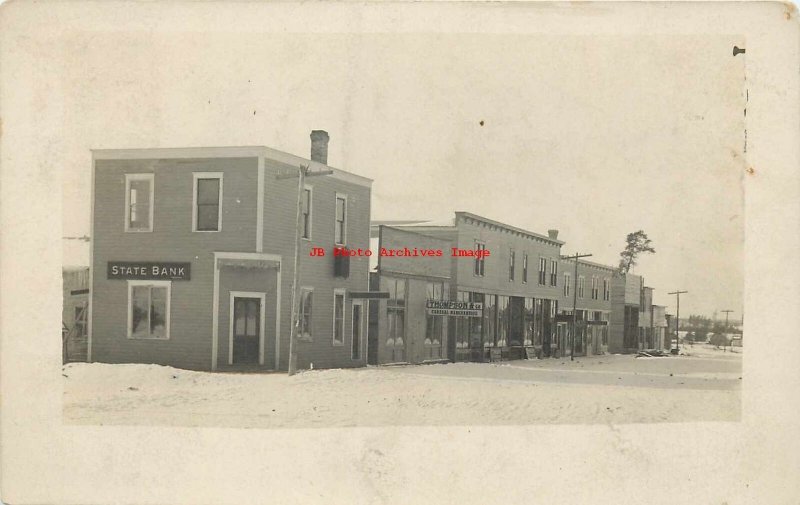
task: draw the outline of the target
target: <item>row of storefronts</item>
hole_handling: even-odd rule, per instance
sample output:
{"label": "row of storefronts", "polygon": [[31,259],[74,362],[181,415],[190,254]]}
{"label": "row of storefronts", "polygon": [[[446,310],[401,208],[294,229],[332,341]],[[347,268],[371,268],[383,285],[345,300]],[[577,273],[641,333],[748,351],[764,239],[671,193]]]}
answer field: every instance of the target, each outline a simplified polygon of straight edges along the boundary
{"label": "row of storefronts", "polygon": [[447,250],[471,247],[490,252],[486,257],[467,260],[459,257],[414,258],[378,257],[371,264],[371,288],[376,291],[388,291],[388,300],[371,300],[369,346],[374,350],[368,362],[374,364],[450,361],[490,361],[510,359],[598,355],[667,347],[664,307],[652,306],[652,289],[644,286],[642,278],[633,274],[620,275],[613,267],[591,262],[562,259],[557,230],[549,230],[547,235],[526,231],[466,212],[456,212],[452,219],[444,222],[374,222],[371,231],[372,248],[421,247]]}
{"label": "row of storefronts", "polygon": [[[639,276],[618,276],[610,266],[562,259],[557,229],[542,235],[466,212],[457,212],[446,222],[370,223],[371,180],[327,165],[327,132],[313,131],[310,160],[264,147],[93,150],[91,261],[80,286],[65,276],[65,333],[73,337],[86,361],[155,363],[194,369],[225,370],[286,370],[294,347],[298,368],[358,367],[373,364],[478,361],[624,352],[664,343],[657,328],[662,318],[651,305]],[[293,313],[297,338],[291,342]]]}

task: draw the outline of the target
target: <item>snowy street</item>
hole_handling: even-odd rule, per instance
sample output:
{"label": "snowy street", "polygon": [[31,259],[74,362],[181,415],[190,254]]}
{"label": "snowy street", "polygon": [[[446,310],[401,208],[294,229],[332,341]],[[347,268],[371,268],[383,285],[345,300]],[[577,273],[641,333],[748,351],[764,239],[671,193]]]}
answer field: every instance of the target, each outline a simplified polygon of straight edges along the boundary
{"label": "snowy street", "polygon": [[417,425],[476,425],[558,423],[631,423],[707,421],[736,421],[740,420],[741,350],[724,352],[702,344],[684,348],[685,355],[656,358],[636,358],[631,355],[610,355],[570,359],[522,360],[490,364],[467,363],[311,371],[290,378],[284,374],[245,374],[196,372],[155,365],[119,365],[75,363],[64,366],[64,422],[71,424],[214,426],[246,428]]}

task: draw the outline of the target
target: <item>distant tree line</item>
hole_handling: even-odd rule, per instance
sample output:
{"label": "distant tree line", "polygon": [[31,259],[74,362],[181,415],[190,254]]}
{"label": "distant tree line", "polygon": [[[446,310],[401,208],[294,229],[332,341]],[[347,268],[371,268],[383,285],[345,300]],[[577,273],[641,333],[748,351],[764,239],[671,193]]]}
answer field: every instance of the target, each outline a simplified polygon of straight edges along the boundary
{"label": "distant tree line", "polygon": [[708,343],[718,346],[725,346],[730,344],[729,340],[724,334],[737,334],[741,335],[742,331],[736,328],[730,323],[726,326],[724,321],[713,321],[711,318],[699,315],[690,315],[689,317],[680,321],[680,331],[687,331],[685,341],[706,341],[709,333],[713,333]]}

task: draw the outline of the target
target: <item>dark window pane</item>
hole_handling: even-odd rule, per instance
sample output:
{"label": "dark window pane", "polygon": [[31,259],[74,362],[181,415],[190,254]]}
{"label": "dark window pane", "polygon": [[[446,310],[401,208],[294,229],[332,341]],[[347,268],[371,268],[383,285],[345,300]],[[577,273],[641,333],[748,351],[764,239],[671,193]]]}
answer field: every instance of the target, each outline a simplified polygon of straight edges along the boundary
{"label": "dark window pane", "polygon": [[197,230],[204,231],[218,231],[219,206],[215,204],[213,205],[198,205],[197,218]]}
{"label": "dark window pane", "polygon": [[220,180],[216,178],[212,179],[198,179],[197,184],[197,192],[198,190],[197,201],[198,204],[212,204],[217,205],[219,202],[219,194]]}

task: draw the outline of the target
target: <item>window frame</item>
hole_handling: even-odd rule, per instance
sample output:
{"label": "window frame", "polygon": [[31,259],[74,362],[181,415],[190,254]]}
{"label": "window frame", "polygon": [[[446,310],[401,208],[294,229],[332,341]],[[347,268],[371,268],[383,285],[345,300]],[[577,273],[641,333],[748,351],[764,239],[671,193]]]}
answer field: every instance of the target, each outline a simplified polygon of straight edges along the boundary
{"label": "window frame", "polygon": [[301,230],[301,237],[303,240],[312,241],[313,225],[313,186],[306,184],[304,187],[304,192],[308,190],[308,225],[307,236],[303,236],[302,233],[306,230]]}
{"label": "window frame", "polygon": [[543,286],[547,285],[547,263],[548,259],[540,255],[538,278],[538,284]]}
{"label": "window frame", "polygon": [[[125,193],[124,197],[125,201],[124,214],[124,229],[125,233],[152,233],[154,228],[154,177],[155,173],[125,173]],[[149,217],[148,229],[135,229],[130,227],[130,218],[131,204],[130,200],[131,182],[145,180],[150,182]]]}
{"label": "window frame", "polygon": [[[127,287],[128,294],[127,299],[127,324],[126,335],[128,339],[141,340],[170,340],[171,316],[171,293],[172,281],[166,280],[127,280]],[[166,287],[165,322],[165,337],[134,335],[132,326],[133,320],[132,294],[135,286]]]}
{"label": "window frame", "polygon": [[571,274],[567,272],[563,272],[564,282],[564,297],[568,297],[572,294],[571,289],[572,289],[571,282]]}
{"label": "window frame", "polygon": [[[347,300],[345,288],[333,288],[333,310],[332,341],[332,345],[336,347],[344,346],[346,341],[346,318],[347,308],[346,302]],[[342,307],[341,322],[342,324],[341,341],[336,341],[336,326],[337,322],[336,305],[337,296],[342,296]]]}
{"label": "window frame", "polygon": [[522,281],[525,285],[528,281],[528,255],[527,253],[523,253],[523,270]]}
{"label": "window frame", "polygon": [[604,278],[603,281],[603,300],[606,301],[610,301],[610,281],[608,278]]}
{"label": "window frame", "polygon": [[[346,246],[347,242],[347,231],[348,215],[349,211],[348,206],[348,198],[347,194],[336,192],[334,202],[334,211],[333,215],[334,219],[334,245],[339,246]],[[341,198],[344,201],[342,229],[342,235],[340,243],[336,241],[336,233],[338,222],[336,213],[338,202]]]}
{"label": "window frame", "polygon": [[579,275],[578,278],[577,286],[576,286],[578,298],[584,299],[585,297],[585,276]]}
{"label": "window frame", "polygon": [[558,260],[550,258],[550,263],[551,271],[549,276],[550,286],[553,287],[557,287],[558,281]]}
{"label": "window frame", "polygon": [[509,248],[508,277],[509,282],[514,282],[515,280],[516,259],[515,250],[512,248]]}
{"label": "window frame", "polygon": [[[199,233],[216,233],[222,231],[222,213],[223,191],[223,172],[193,172],[192,215],[192,232]],[[217,230],[202,230],[198,229],[199,212],[198,211],[198,190],[199,186],[198,181],[202,179],[219,179]]]}
{"label": "window frame", "polygon": [[[473,266],[473,277],[485,277],[485,256],[481,255],[475,257],[475,262]],[[486,251],[486,242],[475,238],[474,243],[476,251]]]}

